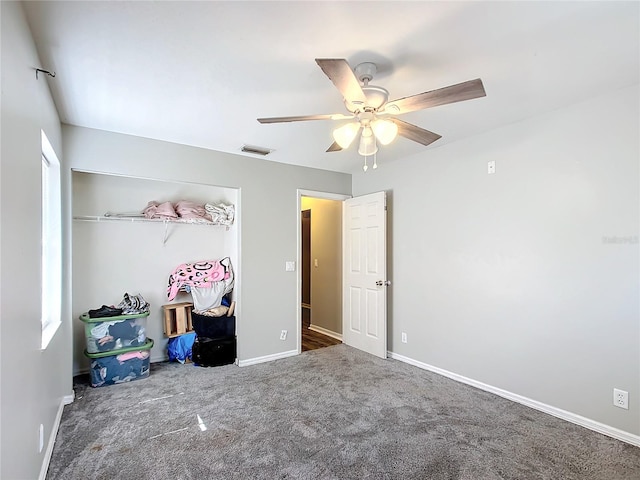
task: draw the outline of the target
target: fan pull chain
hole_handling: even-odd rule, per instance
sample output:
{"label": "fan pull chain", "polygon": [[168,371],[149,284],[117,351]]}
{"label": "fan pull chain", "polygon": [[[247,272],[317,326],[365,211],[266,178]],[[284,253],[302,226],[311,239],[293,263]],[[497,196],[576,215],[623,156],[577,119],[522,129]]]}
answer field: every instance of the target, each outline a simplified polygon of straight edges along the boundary
{"label": "fan pull chain", "polygon": [[362,157],[364,158],[364,163],[363,170],[365,173],[368,169],[367,160],[367,156]]}
{"label": "fan pull chain", "polygon": [[373,169],[377,169],[378,168],[377,165],[377,153],[374,153],[373,158],[374,156],[373,165]]}

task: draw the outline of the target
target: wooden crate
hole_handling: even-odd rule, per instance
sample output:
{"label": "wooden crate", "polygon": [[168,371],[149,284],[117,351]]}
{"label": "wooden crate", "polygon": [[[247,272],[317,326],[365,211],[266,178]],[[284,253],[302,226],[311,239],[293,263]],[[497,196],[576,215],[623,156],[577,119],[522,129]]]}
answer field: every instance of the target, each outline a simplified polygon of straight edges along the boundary
{"label": "wooden crate", "polygon": [[163,305],[164,317],[164,336],[171,338],[193,331],[191,312],[194,304],[188,302]]}

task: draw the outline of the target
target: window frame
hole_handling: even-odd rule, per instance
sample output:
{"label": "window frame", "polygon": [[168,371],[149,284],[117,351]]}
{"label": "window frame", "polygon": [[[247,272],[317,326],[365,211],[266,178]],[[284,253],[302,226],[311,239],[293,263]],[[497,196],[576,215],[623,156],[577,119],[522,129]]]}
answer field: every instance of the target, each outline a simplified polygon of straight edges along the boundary
{"label": "window frame", "polygon": [[41,349],[45,350],[54,336],[61,324],[62,296],[62,239],[61,186],[60,163],[44,131],[42,131],[41,180],[41,319],[42,334],[41,339]]}

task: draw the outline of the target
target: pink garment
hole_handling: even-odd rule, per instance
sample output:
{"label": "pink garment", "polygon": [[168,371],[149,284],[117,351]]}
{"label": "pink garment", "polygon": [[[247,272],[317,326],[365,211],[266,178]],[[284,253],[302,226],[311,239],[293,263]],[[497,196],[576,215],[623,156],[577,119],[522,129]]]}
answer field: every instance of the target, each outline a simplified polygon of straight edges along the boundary
{"label": "pink garment", "polygon": [[204,205],[198,204],[186,200],[182,200],[177,202],[175,206],[175,210],[181,218],[190,219],[202,219],[206,220],[211,221],[211,216],[207,212]]}
{"label": "pink garment", "polygon": [[149,352],[143,351],[136,351],[134,352],[129,352],[121,354],[117,356],[117,360],[121,363],[122,363],[127,360],[134,358],[145,359],[149,356]]}
{"label": "pink garment", "polygon": [[159,204],[154,201],[150,201],[143,211],[146,218],[174,219],[178,217],[171,202],[166,202]]}
{"label": "pink garment", "polygon": [[170,301],[174,299],[181,288],[187,285],[194,287],[212,287],[214,282],[222,280],[229,279],[230,274],[226,271],[224,266],[218,260],[207,260],[191,263],[184,263],[175,268],[169,277],[167,296]]}

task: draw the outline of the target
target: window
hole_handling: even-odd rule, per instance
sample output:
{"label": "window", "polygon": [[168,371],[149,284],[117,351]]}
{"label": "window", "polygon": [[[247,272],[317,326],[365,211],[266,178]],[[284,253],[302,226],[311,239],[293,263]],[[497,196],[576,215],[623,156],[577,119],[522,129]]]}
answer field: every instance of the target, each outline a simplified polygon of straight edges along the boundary
{"label": "window", "polygon": [[42,132],[42,181],[41,196],[42,206],[41,229],[41,275],[42,337],[41,348],[45,349],[61,324],[62,268],[61,215],[61,208],[60,163],[44,132]]}

